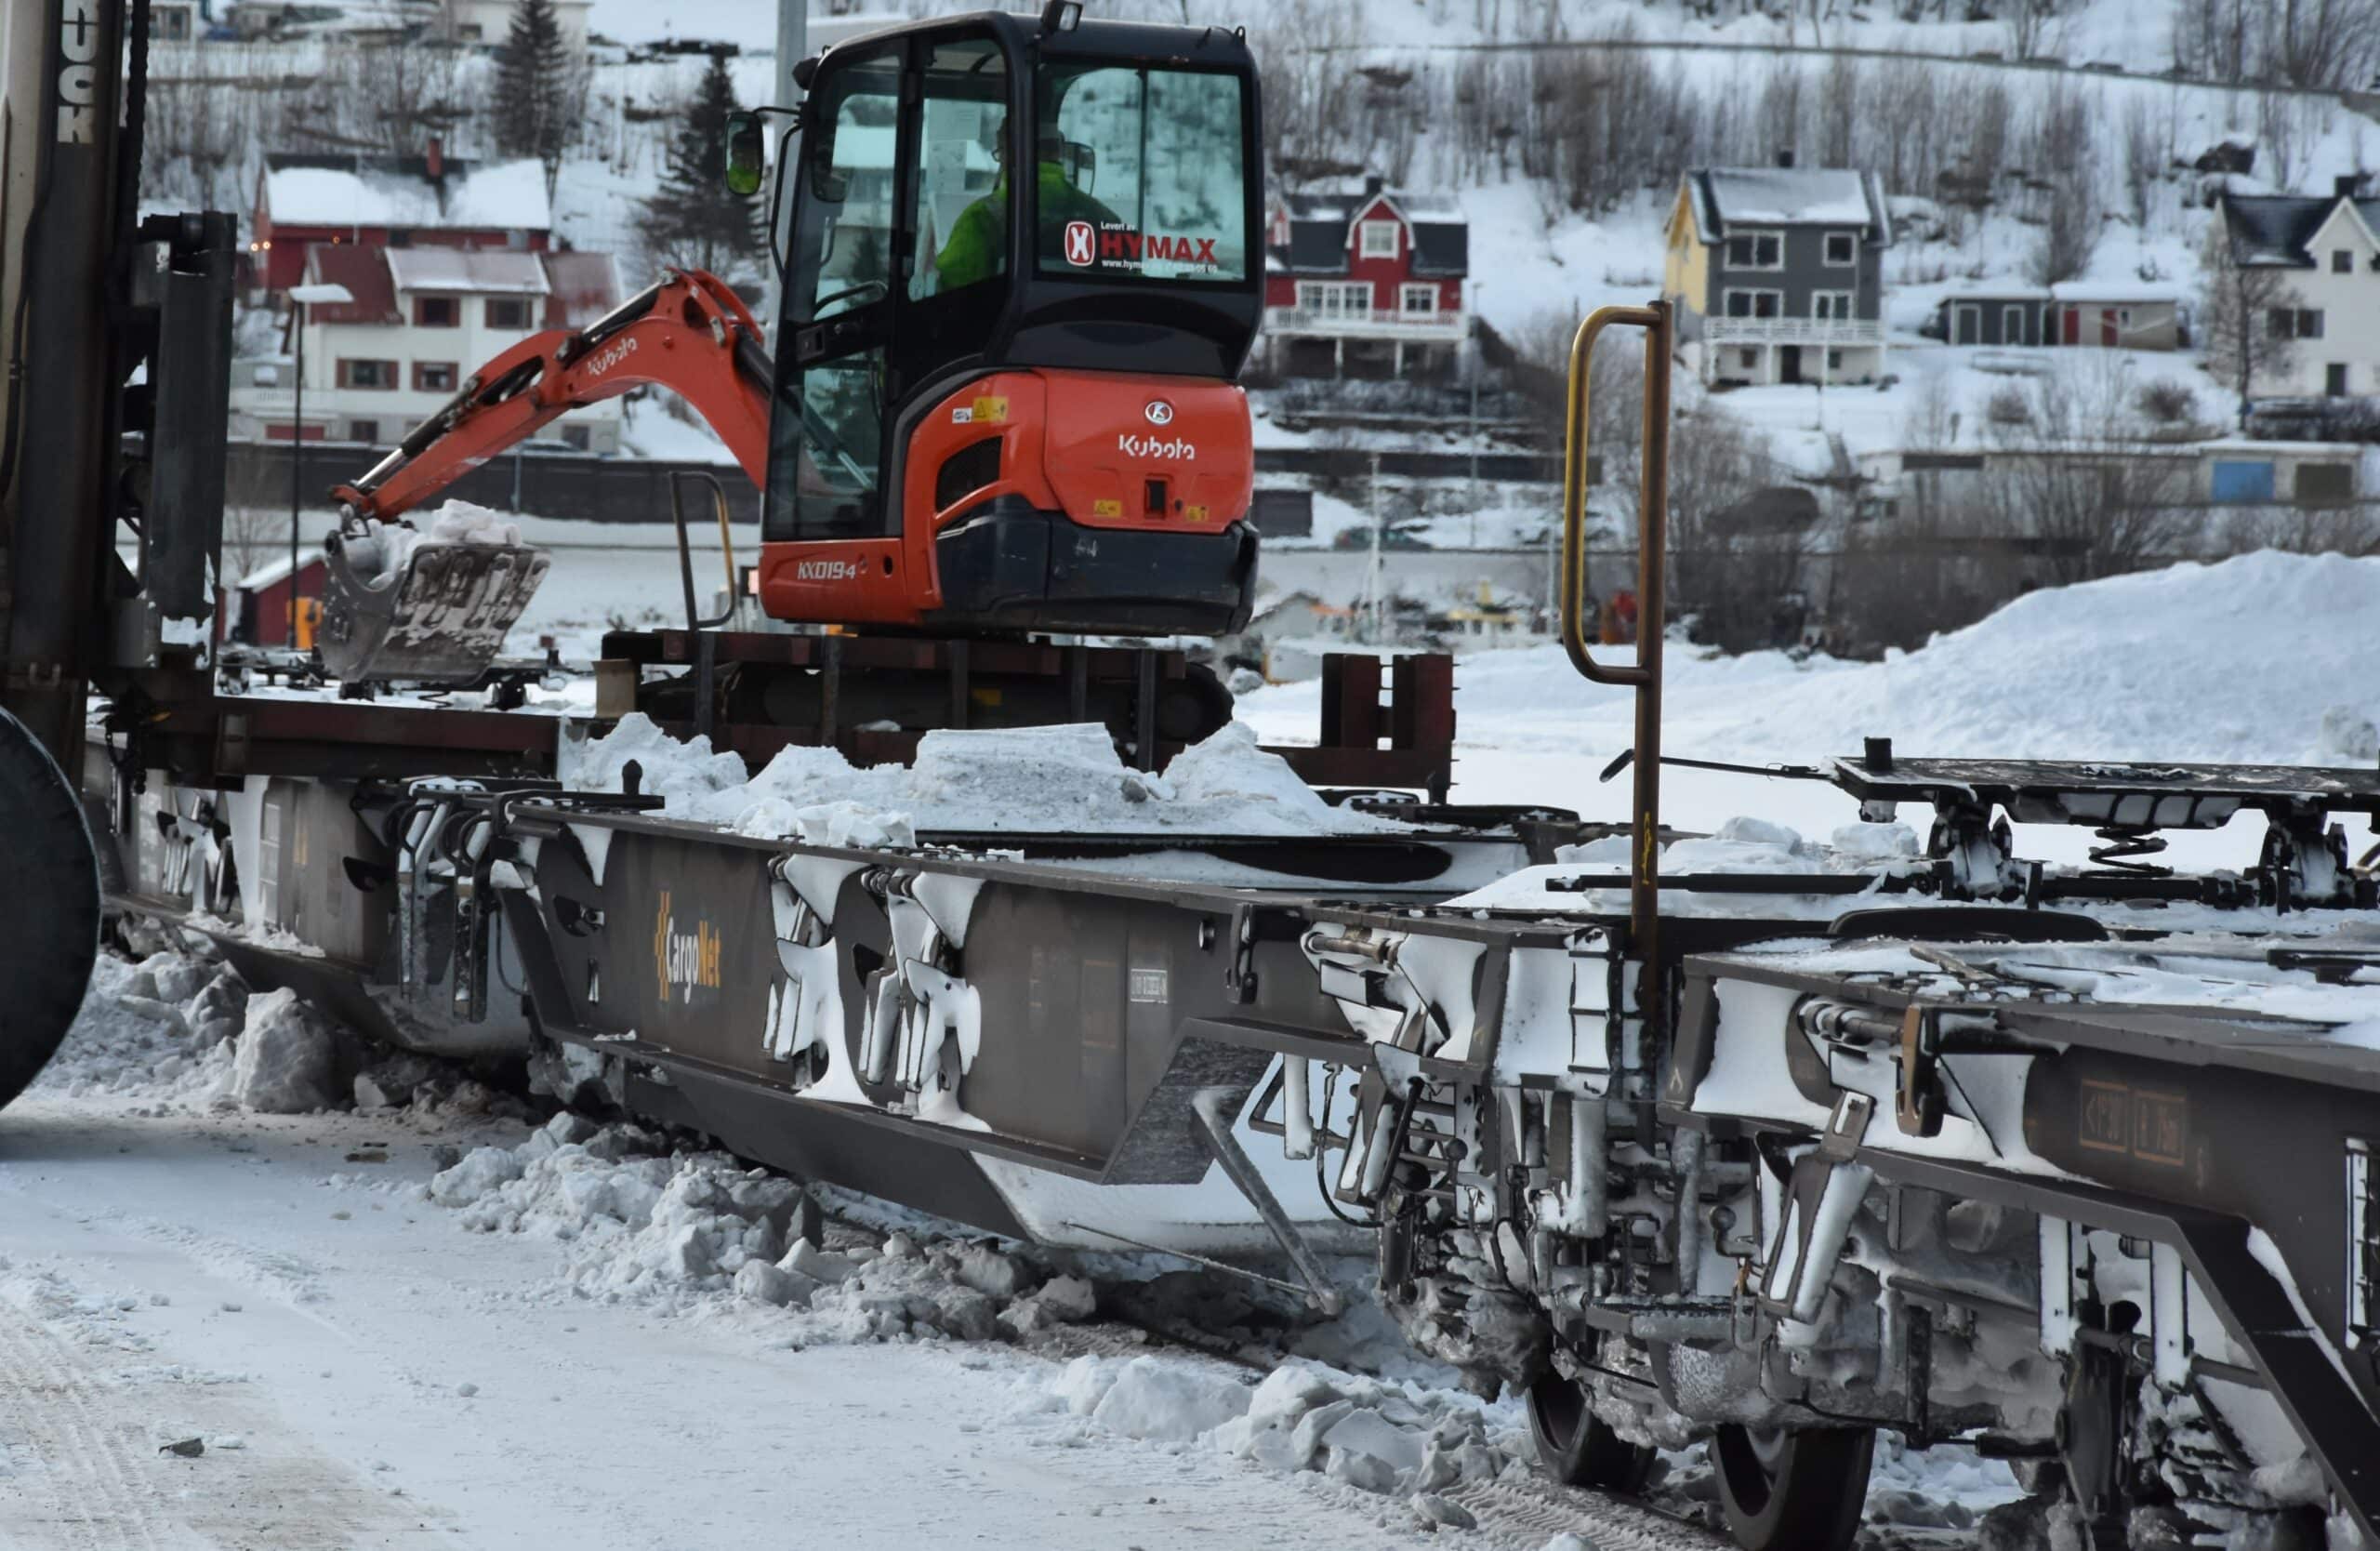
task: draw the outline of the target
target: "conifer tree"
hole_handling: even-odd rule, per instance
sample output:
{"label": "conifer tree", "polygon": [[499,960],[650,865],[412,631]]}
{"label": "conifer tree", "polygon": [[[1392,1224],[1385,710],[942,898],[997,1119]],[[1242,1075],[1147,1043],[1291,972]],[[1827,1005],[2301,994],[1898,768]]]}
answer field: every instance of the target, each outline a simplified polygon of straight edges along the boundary
{"label": "conifer tree", "polygon": [[637,224],[650,257],[656,264],[705,269],[727,277],[749,268],[765,251],[765,208],[761,195],[737,196],[725,187],[725,130],[728,117],[737,107],[724,54],[713,54],[672,143],[659,189],[645,204]]}
{"label": "conifer tree", "polygon": [[505,156],[535,158],[544,166],[549,202],[558,178],[561,161],[579,114],[578,72],[571,60],[552,0],[516,0],[508,36],[498,54],[496,136],[497,150]]}

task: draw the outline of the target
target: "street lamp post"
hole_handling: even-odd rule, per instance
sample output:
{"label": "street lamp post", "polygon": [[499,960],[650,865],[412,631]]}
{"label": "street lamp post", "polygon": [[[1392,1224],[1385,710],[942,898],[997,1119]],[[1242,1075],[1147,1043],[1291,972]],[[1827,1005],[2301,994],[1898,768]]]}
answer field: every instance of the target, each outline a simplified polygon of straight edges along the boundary
{"label": "street lamp post", "polygon": [[302,418],[305,309],[311,304],[345,304],[354,300],[349,288],[334,282],[292,285],[287,292],[292,307],[294,354],[290,561],[285,644],[294,651],[298,645],[300,513],[303,484],[302,469],[304,442]]}

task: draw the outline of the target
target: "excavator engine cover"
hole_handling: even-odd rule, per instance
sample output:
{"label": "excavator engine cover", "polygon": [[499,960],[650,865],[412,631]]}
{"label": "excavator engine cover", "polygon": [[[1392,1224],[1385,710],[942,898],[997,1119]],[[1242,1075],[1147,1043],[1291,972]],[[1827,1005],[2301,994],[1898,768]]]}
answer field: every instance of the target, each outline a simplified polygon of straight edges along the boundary
{"label": "excavator engine cover", "polygon": [[532,546],[464,541],[396,524],[373,525],[364,531],[334,535],[326,542],[326,603],[316,643],[326,671],[344,683],[470,683],[491,667],[549,567],[549,556]]}

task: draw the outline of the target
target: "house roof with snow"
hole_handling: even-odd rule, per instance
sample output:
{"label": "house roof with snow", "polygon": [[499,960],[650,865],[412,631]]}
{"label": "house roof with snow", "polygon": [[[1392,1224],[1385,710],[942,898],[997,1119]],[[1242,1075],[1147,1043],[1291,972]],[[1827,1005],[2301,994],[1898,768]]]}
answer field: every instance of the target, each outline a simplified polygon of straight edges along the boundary
{"label": "house roof with snow", "polygon": [[1333,192],[1310,191],[1284,195],[1279,205],[1289,230],[1289,242],[1271,245],[1267,268],[1275,272],[1333,275],[1345,274],[1355,240],[1355,222],[1377,204],[1385,204],[1412,232],[1412,273],[1420,277],[1461,279],[1468,274],[1468,219],[1451,194],[1386,187],[1375,179],[1355,187]]}
{"label": "house roof with snow", "polygon": [[306,277],[309,283],[335,283],[346,286],[354,299],[348,304],[316,304],[308,309],[310,320],[329,324],[392,324],[400,321],[393,284],[378,244],[316,244],[308,251]]}
{"label": "house roof with snow", "polygon": [[453,158],[274,153],[267,156],[258,194],[258,215],[274,227],[415,228],[546,232],[552,226],[543,168],[535,159],[478,165]]}
{"label": "house roof with snow", "polygon": [[313,245],[308,254],[307,279],[345,285],[355,299],[348,304],[318,304],[309,310],[309,320],[328,324],[401,325],[405,319],[398,301],[400,291],[543,298],[540,327],[584,326],[614,310],[623,298],[618,264],[611,254],[581,251],[537,252],[437,247],[394,247],[366,243]]}
{"label": "house roof with snow", "polygon": [[1698,235],[1705,244],[1722,241],[1737,227],[1820,226],[1858,228],[1869,241],[1886,245],[1893,240],[1889,211],[1878,175],[1850,169],[1775,167],[1690,168],[1684,177]]}
{"label": "house roof with snow", "polygon": [[611,312],[625,297],[618,265],[613,254],[579,251],[540,254],[548,280],[547,323],[549,326],[582,327]]}
{"label": "house roof with snow", "polygon": [[2351,205],[2368,230],[2380,233],[2380,200],[2353,197],[2340,192],[2328,196],[2248,195],[2225,193],[2219,202],[2233,261],[2244,267],[2315,268],[2318,262],[2307,245],[2341,204]]}
{"label": "house roof with snow", "polygon": [[1975,285],[1945,293],[1941,299],[1943,304],[2000,302],[2036,303],[2050,301],[2135,305],[2177,304],[2179,290],[2172,284],[2118,280],[2100,281],[2078,280],[2062,282],[2047,287],[2016,283],[2003,285]]}
{"label": "house roof with snow", "polygon": [[390,247],[384,250],[385,262],[398,290],[531,296],[545,296],[551,290],[540,255],[535,253],[435,246],[428,247]]}

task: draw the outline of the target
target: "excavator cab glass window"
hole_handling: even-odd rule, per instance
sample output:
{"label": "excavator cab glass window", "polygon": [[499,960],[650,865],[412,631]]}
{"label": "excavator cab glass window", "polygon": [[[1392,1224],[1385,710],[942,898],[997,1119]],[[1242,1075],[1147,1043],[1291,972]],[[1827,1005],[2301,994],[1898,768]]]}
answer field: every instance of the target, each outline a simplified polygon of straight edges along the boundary
{"label": "excavator cab glass window", "polygon": [[1037,261],[1044,274],[1114,280],[1241,283],[1249,277],[1243,80],[1235,74],[1085,60],[1049,68],[1039,83],[1037,131]]}
{"label": "excavator cab glass window", "polygon": [[919,300],[985,284],[1007,273],[1012,189],[1008,167],[1008,73],[1001,46],[988,36],[942,43],[928,50],[918,144],[914,156],[917,258],[909,276],[909,298]]}

